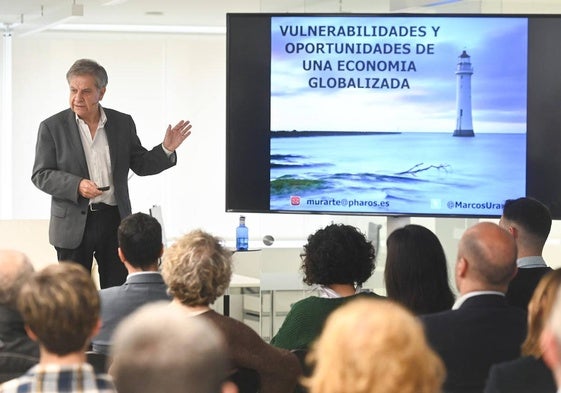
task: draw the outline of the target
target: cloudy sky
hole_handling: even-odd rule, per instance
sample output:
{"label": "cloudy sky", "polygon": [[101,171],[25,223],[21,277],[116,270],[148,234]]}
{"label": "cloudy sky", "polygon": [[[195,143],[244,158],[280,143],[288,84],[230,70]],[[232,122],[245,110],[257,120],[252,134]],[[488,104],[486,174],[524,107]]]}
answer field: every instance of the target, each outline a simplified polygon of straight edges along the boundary
{"label": "cloudy sky", "polygon": [[[272,19],[271,90],[271,130],[393,131],[453,132],[456,122],[456,65],[460,54],[465,50],[471,58],[474,73],[471,79],[474,132],[526,132],[527,18],[453,17],[338,17],[277,17]],[[282,34],[288,26],[321,26],[364,26],[369,32],[372,26],[392,26],[425,27],[426,36],[383,37],[313,36]],[[308,44],[312,51],[321,43],[341,43],[394,44],[409,45],[411,52],[407,54],[348,54],[290,53],[299,43]],[[406,78],[410,89],[310,88],[310,78],[321,78],[326,82],[327,78],[361,79],[364,84],[368,78],[396,78],[402,83]],[[337,63],[341,61],[404,61],[408,65],[413,61],[416,71],[391,73],[387,72],[338,71]],[[434,44],[434,54],[415,54],[416,44]],[[313,60],[321,61],[322,67],[333,69],[321,71],[303,69]],[[435,35],[433,27],[439,31]]]}

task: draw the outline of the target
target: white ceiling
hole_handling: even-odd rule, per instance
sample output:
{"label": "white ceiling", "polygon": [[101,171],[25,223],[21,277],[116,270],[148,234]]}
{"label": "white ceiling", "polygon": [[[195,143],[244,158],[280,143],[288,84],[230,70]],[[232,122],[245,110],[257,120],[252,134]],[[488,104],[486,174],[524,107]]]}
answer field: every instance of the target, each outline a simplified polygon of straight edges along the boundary
{"label": "white ceiling", "polygon": [[70,15],[73,4],[83,5],[83,16],[76,16],[63,22],[66,23],[92,24],[159,25],[185,25],[224,26],[224,13],[233,7],[235,11],[252,11],[258,1],[250,0],[130,0],[0,0],[0,23],[13,25],[15,30],[21,24],[23,15],[23,24],[40,24],[53,13],[59,13],[61,18],[65,15]]}
{"label": "white ceiling", "polygon": [[[109,25],[173,26],[209,26],[225,28],[225,14],[229,12],[384,12],[392,11],[405,12],[460,12],[521,13],[525,12],[540,13],[561,13],[561,0],[0,0],[0,25],[16,34],[56,27],[58,28],[71,26],[98,25],[103,29],[110,30]],[[72,16],[73,4],[83,11],[74,11],[76,16]]]}

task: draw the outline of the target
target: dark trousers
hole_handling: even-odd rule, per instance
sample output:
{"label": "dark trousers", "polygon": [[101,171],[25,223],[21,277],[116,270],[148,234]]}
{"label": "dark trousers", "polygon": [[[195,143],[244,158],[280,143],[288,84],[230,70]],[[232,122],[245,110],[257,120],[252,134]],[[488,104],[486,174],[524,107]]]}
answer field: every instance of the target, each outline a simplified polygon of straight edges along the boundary
{"label": "dark trousers", "polygon": [[123,263],[119,259],[117,250],[118,246],[117,232],[120,221],[120,215],[117,207],[100,204],[101,209],[96,211],[89,209],[83,238],[81,244],[75,249],[68,249],[56,247],[58,261],[74,261],[85,267],[89,271],[91,271],[94,256],[98,265],[100,287],[104,288],[121,285],[125,282],[127,275],[127,271]]}

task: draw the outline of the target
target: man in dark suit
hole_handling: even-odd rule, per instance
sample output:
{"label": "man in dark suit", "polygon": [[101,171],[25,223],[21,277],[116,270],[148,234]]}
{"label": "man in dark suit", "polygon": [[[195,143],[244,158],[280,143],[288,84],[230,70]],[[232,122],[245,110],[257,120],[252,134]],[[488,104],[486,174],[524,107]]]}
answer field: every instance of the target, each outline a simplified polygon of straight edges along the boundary
{"label": "man in dark suit", "polygon": [[530,355],[521,357],[507,362],[495,364],[491,367],[488,379],[483,393],[555,393],[557,389],[552,372],[542,360]]}
{"label": "man in dark suit", "polygon": [[119,257],[129,273],[126,281],[123,285],[100,290],[101,306],[101,316],[102,326],[98,334],[92,341],[94,352],[109,354],[113,332],[123,319],[141,306],[150,302],[172,300],[167,292],[167,288],[159,271],[159,259],[163,253],[162,234],[161,226],[155,218],[143,213],[136,213],[123,219],[118,229],[119,246],[118,251]]}
{"label": "man in dark suit", "polygon": [[104,68],[92,60],[82,59],[73,63],[66,76],[70,87],[69,108],[43,121],[39,126],[32,180],[37,187],[52,196],[49,235],[50,243],[56,248],[58,259],[76,261],[90,271],[94,255],[99,266],[100,284],[102,288],[123,284],[127,274],[117,255],[117,230],[120,220],[131,213],[128,185],[129,168],[138,175],[150,175],[158,173],[174,165],[176,161],[175,151],[190,134],[191,124],[187,121],[181,121],[173,127],[168,126],[163,143],[148,151],[140,143],[133,120],[130,115],[102,107],[99,103],[105,94],[108,78]]}
{"label": "man in dark suit", "polygon": [[505,294],[509,283],[516,271],[516,245],[512,236],[498,225],[488,222],[482,222],[466,230],[460,241],[455,270],[456,284],[461,296],[457,300],[452,310],[421,316],[429,342],[444,361],[447,371],[447,376],[444,386],[444,391],[457,393],[482,392],[491,365],[496,363],[513,359],[520,355],[520,346],[526,335],[526,313],[518,307],[511,306],[506,302]]}
{"label": "man in dark suit", "polygon": [[510,304],[520,307],[526,310],[530,299],[541,277],[552,269],[547,265],[542,255],[543,249],[551,228],[552,221],[549,209],[540,202],[532,198],[523,197],[513,200],[506,200],[499,225],[509,231],[516,241],[517,247],[517,264],[518,270],[516,275],[510,283],[506,296]]}

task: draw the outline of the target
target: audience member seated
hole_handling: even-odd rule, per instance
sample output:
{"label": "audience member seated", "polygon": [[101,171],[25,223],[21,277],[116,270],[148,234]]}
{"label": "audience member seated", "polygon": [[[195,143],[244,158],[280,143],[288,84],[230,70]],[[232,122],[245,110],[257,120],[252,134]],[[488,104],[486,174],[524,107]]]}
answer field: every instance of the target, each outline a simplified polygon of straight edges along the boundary
{"label": "audience member seated", "polygon": [[301,370],[298,360],[290,351],[278,349],[268,344],[250,327],[232,318],[219,314],[210,308],[217,298],[224,294],[229,285],[232,273],[231,253],[222,246],[219,239],[201,230],[196,230],[178,239],[164,254],[162,273],[173,299],[172,304],[192,316],[212,322],[224,335],[226,342],[231,365],[236,369],[242,368],[256,371],[260,377],[260,393],[285,393],[294,391]]}
{"label": "audience member seated", "polygon": [[526,335],[526,313],[518,307],[510,306],[505,297],[509,282],[516,273],[516,245],[512,236],[496,224],[488,222],[481,222],[466,230],[459,242],[455,272],[456,282],[460,295],[451,310],[421,316],[424,323],[428,341],[443,360],[447,370],[447,377],[443,387],[445,392],[479,393],[483,391],[490,368],[493,364],[514,359],[520,357],[520,347]]}
{"label": "audience member seated", "polygon": [[384,273],[385,283],[388,298],[397,301],[417,315],[437,312],[451,309],[455,299],[449,284],[446,257],[442,245],[435,234],[423,226],[411,224],[393,231],[387,238],[387,253]]}
{"label": "audience member seated", "polygon": [[552,270],[547,265],[542,256],[542,252],[553,222],[548,208],[540,202],[531,198],[523,197],[515,200],[507,200],[504,205],[503,213],[499,225],[509,231],[516,241],[517,247],[517,262],[518,272],[510,284],[506,294],[508,302],[513,305],[526,309],[533,292],[542,276]]}
{"label": "audience member seated", "polygon": [[236,389],[232,383],[225,382],[230,368],[224,339],[218,329],[210,322],[201,318],[193,318],[177,307],[170,307],[169,303],[158,302],[143,306],[123,320],[115,332],[112,353],[113,362],[110,370],[119,393],[182,393],[186,392],[209,393],[230,392],[235,393]]}
{"label": "audience member seated", "polygon": [[351,301],[334,311],[328,318],[320,337],[313,345],[307,359],[313,366],[314,370],[312,376],[304,379],[303,384],[309,388],[310,393],[439,393],[445,374],[445,369],[439,357],[427,344],[421,324],[412,313],[393,301],[364,298]]}
{"label": "audience member seated", "polygon": [[101,304],[101,314],[102,326],[100,332],[93,340],[93,350],[99,353],[108,354],[110,347],[113,332],[122,319],[144,304],[151,302],[171,299],[167,292],[167,288],[159,271],[159,259],[163,254],[162,233],[161,226],[155,218],[143,213],[135,213],[125,218],[118,227],[119,256],[128,271],[127,279],[123,285],[100,290]]}
{"label": "audience member seated", "polygon": [[27,336],[22,318],[17,309],[17,299],[22,285],[33,273],[33,266],[25,255],[19,252],[11,250],[0,250],[0,383],[12,379],[21,375],[38,362],[39,358],[39,346]]}
{"label": "audience member seated", "polygon": [[39,364],[28,370],[24,375],[0,385],[0,392],[5,393],[38,392],[63,393],[78,392],[98,392],[107,393],[115,391],[111,378],[106,374],[96,374],[91,365],[86,362],[85,350],[90,343],[91,338],[97,333],[100,323],[99,315],[100,305],[98,291],[89,274],[82,266],[69,262],[63,262],[46,267],[33,275],[23,287],[18,300],[18,308],[23,318],[27,332],[31,338],[39,343],[40,351]]}
{"label": "audience member seated", "polygon": [[274,346],[291,350],[298,349],[306,349],[319,335],[326,319],[332,311],[347,301],[362,296],[381,297],[373,292],[361,292],[361,287],[371,276],[375,268],[375,251],[373,246],[358,229],[352,226],[339,224],[331,224],[309,236],[308,241],[304,248],[302,267],[305,284],[317,286],[318,296],[310,296],[295,303],[291,308],[278,332],[273,338],[271,342]]}
{"label": "audience member seated", "polygon": [[561,286],[561,270],[558,269],[548,273],[542,277],[528,305],[528,334],[522,346],[522,357],[511,361],[497,364],[491,367],[488,380],[485,389],[485,393],[523,393],[527,392],[538,393],[556,393],[556,387],[552,372],[542,360],[542,349],[540,345],[540,336],[549,317],[558,291]]}

